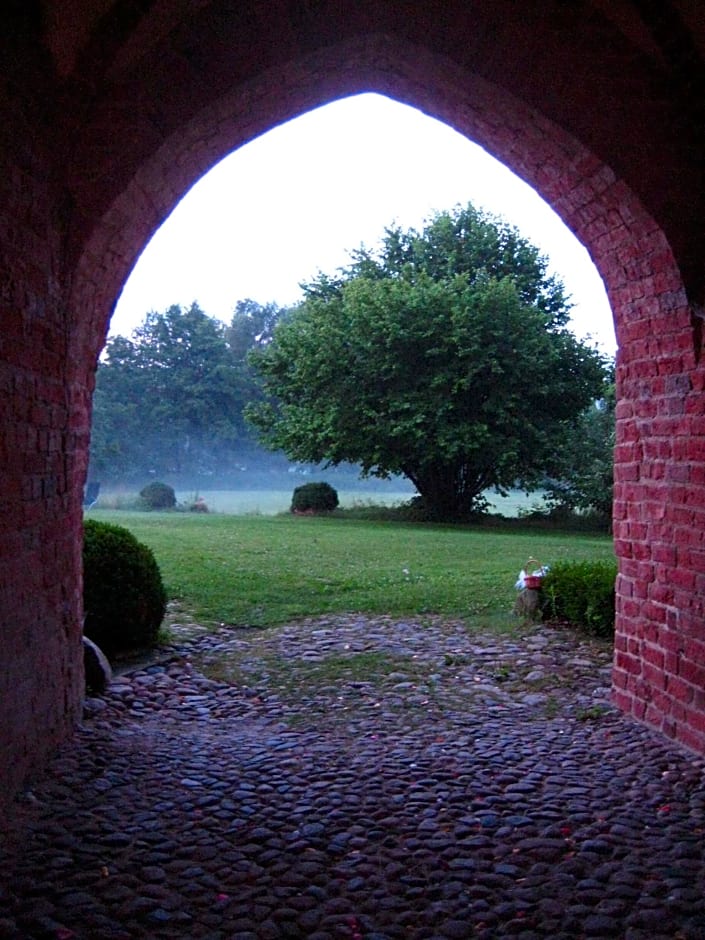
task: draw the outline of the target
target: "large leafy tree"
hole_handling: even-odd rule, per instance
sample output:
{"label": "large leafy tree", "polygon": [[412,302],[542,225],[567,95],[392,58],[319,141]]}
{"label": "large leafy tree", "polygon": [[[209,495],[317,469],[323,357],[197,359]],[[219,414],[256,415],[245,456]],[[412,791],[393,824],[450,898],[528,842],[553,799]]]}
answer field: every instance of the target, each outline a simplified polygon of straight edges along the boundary
{"label": "large leafy tree", "polygon": [[598,353],[576,339],[567,328],[569,309],[561,283],[547,275],[545,258],[512,228],[470,207],[437,215],[422,232],[388,229],[379,252],[357,251],[349,268],[336,277],[321,276],[305,288],[304,302],[276,327],[272,341],[251,356],[269,399],[247,410],[266,442],[297,460],[335,464],[347,461],[359,463],[364,473],[383,477],[403,473],[416,486],[430,515],[441,518],[458,518],[483,507],[482,491],[492,487],[502,490],[517,484],[530,486],[559,465],[560,446],[569,423],[600,393],[604,366]]}

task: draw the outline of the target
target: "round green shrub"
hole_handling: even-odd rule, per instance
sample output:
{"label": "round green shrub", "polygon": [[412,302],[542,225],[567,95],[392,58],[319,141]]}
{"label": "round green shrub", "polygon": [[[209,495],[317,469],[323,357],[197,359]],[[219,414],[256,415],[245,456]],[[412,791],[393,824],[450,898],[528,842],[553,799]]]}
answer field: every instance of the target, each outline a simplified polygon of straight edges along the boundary
{"label": "round green shrub", "polygon": [[615,612],[615,582],[617,574],[617,564],[611,561],[579,562],[562,561],[551,566],[542,583],[541,605],[543,620],[565,620],[585,627],[595,636],[608,637],[614,634]]}
{"label": "round green shrub", "polygon": [[150,509],[156,510],[161,509],[169,509],[174,507],[176,503],[176,498],[175,491],[170,485],[155,481],[144,487],[140,492],[140,496],[144,504]]}
{"label": "round green shrub", "polygon": [[293,492],[291,507],[291,511],[301,513],[330,512],[338,507],[338,495],[336,490],[329,484],[325,482],[313,482],[296,487]]}
{"label": "round green shrub", "polygon": [[166,594],[159,569],[151,549],[137,540],[133,534],[123,527],[87,519],[84,523],[83,573],[84,633],[109,656],[117,652],[138,648],[148,648],[156,645],[159,629],[166,610]]}

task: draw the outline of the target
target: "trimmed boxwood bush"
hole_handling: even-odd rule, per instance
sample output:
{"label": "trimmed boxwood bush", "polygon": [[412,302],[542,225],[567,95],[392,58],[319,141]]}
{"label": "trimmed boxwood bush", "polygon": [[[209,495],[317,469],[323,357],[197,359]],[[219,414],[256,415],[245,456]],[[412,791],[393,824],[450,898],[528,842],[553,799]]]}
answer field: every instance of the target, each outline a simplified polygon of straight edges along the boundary
{"label": "trimmed boxwood bush", "polygon": [[338,507],[338,493],[328,482],[313,482],[296,487],[293,492],[291,507],[291,512],[330,512]]}
{"label": "trimmed boxwood bush", "polygon": [[84,523],[83,568],[84,633],[108,655],[131,649],[152,647],[156,644],[159,630],[166,608],[166,594],[159,569],[151,549],[137,540],[133,534],[123,527],[87,519]]}
{"label": "trimmed boxwood bush", "polygon": [[617,569],[615,562],[559,562],[552,566],[543,580],[541,606],[543,620],[565,620],[585,627],[596,636],[610,637],[614,632],[615,610],[615,584]]}
{"label": "trimmed boxwood bush", "polygon": [[175,491],[170,485],[155,481],[149,484],[142,489],[139,494],[141,499],[147,508],[155,510],[162,509],[169,509],[174,507],[176,503],[176,498]]}

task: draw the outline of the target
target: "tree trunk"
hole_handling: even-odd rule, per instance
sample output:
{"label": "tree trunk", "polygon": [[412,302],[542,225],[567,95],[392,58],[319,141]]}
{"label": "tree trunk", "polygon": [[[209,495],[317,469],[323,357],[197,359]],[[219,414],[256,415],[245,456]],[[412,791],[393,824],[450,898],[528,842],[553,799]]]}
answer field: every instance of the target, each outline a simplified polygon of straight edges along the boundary
{"label": "tree trunk", "polygon": [[484,488],[478,483],[473,486],[468,486],[463,467],[435,466],[413,474],[406,474],[414,484],[422,498],[429,517],[441,521],[454,521],[466,518],[472,514],[476,501]]}

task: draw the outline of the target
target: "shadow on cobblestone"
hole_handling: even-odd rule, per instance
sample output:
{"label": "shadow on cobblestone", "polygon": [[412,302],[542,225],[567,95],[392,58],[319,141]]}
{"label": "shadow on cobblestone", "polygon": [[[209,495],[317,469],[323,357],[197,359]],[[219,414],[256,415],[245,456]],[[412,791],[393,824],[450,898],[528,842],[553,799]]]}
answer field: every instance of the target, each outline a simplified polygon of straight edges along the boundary
{"label": "shadow on cobblestone", "polygon": [[702,762],[619,715],[608,702],[610,649],[565,629],[529,628],[524,636],[472,636],[460,622],[336,616],[263,631],[187,632],[165,659],[118,675],[104,700],[89,699],[76,740],[57,755],[46,776],[22,796],[0,857],[0,938],[36,938],[264,938],[457,938],[705,938],[705,787]]}

